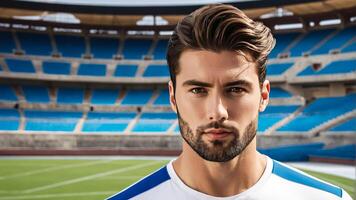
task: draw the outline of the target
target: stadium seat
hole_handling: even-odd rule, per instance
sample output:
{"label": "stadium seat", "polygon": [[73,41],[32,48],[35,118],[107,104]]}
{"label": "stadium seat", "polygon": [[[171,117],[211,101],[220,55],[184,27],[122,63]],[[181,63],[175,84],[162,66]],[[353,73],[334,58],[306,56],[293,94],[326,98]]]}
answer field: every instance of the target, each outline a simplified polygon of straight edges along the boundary
{"label": "stadium seat", "polygon": [[78,121],[82,116],[81,112],[58,111],[50,111],[30,110],[26,110],[25,109],[24,114],[26,118],[25,130],[28,131],[40,131],[63,132],[73,132]]}
{"label": "stadium seat", "polygon": [[155,60],[162,60],[166,59],[166,52],[168,44],[168,40],[159,40],[154,51],[153,55]]}
{"label": "stadium seat", "polygon": [[289,115],[297,110],[299,106],[295,105],[269,105],[265,110],[259,114],[258,128],[258,132],[260,132],[260,133],[266,130],[272,126],[276,123]]}
{"label": "stadium seat", "polygon": [[45,74],[49,74],[64,75],[70,75],[71,63],[66,62],[52,61],[44,61],[42,64],[42,69]]}
{"label": "stadium seat", "polygon": [[292,97],[292,93],[291,95],[290,93],[286,91],[281,88],[277,87],[272,87],[269,95],[270,98],[288,98]]}
{"label": "stadium seat", "polygon": [[35,69],[33,64],[31,60],[26,60],[12,59],[7,58],[5,61],[8,67],[11,72],[28,73],[35,73]]}
{"label": "stadium seat", "polygon": [[147,55],[152,42],[152,40],[142,39],[127,39],[126,41],[125,39],[123,54],[125,59],[142,59],[143,57],[143,56]]}
{"label": "stadium seat", "polygon": [[82,131],[85,132],[106,132],[119,133],[124,131],[133,118],[135,118],[136,114],[137,113],[125,112],[89,112],[85,121],[83,125]]}
{"label": "stadium seat", "polygon": [[55,35],[55,38],[57,46],[59,53],[64,57],[74,57],[78,58],[83,57],[81,56],[85,54],[85,45],[84,38],[80,36],[59,35]]}
{"label": "stadium seat", "polygon": [[50,99],[49,97],[49,93],[47,87],[43,86],[22,86],[22,90],[24,94],[24,96],[27,102],[32,103],[49,103]]}
{"label": "stadium seat", "polygon": [[329,128],[329,131],[342,132],[346,131],[351,132],[356,132],[356,118],[352,118],[348,120],[331,128],[330,130]]}
{"label": "stadium seat", "polygon": [[21,46],[22,50],[24,50],[27,55],[37,55],[48,56],[52,54],[52,49],[50,39],[48,34],[46,33],[33,33],[21,32],[17,32],[17,35],[19,39]]}
{"label": "stadium seat", "polygon": [[149,89],[137,89],[135,90],[131,89],[133,90],[128,90],[124,98],[121,103],[121,105],[143,105],[147,104],[151,97],[153,93],[153,91]]}
{"label": "stadium seat", "polygon": [[293,57],[302,56],[302,53],[308,52],[324,38],[336,30],[334,29],[327,29],[323,30],[320,30],[312,31],[308,33],[296,44],[290,49],[290,57]]}
{"label": "stadium seat", "polygon": [[278,34],[274,35],[276,39],[276,44],[269,56],[271,58],[275,58],[277,57],[279,53],[283,52],[286,47],[293,41],[295,40],[300,33],[286,33],[284,34]]}
{"label": "stadium seat", "polygon": [[[315,127],[332,119],[346,113],[356,109],[356,104],[353,102],[356,102],[356,93],[355,93],[344,96],[338,97],[330,97],[320,98],[316,100],[310,104],[295,118],[291,121],[280,128],[276,131],[291,131],[293,132],[308,131]],[[338,105],[336,106],[329,106],[331,105]]]}
{"label": "stadium seat", "polygon": [[91,52],[94,58],[109,59],[113,59],[113,56],[117,54],[118,53],[119,43],[119,39],[100,37],[92,37],[91,36],[90,41]]}
{"label": "stadium seat", "polygon": [[169,98],[169,93],[168,89],[162,89],[162,91],[161,89],[157,98],[154,102],[153,105],[158,105],[156,106],[161,105],[159,106],[163,105],[168,106],[170,105]]}
{"label": "stadium seat", "polygon": [[146,69],[143,74],[143,77],[169,77],[169,71],[168,66],[164,65],[148,65]]}
{"label": "stadium seat", "polygon": [[77,75],[86,76],[105,76],[106,74],[106,65],[104,64],[80,64],[79,67]]}
{"label": "stadium seat", "polygon": [[0,108],[0,131],[13,131],[18,130],[19,124],[20,124],[19,121],[20,116],[17,110],[15,109],[6,109]]}
{"label": "stadium seat", "polygon": [[330,159],[339,159],[343,160],[343,159],[355,161],[356,159],[356,145],[354,144],[347,144],[349,145],[344,145],[331,148],[323,149],[313,152],[309,154],[309,157],[322,157]]}
{"label": "stadium seat", "polygon": [[57,95],[57,103],[62,104],[81,104],[83,103],[84,95],[84,91],[83,89],[73,88],[58,88]]}
{"label": "stadium seat", "polygon": [[119,64],[121,65],[117,65],[115,70],[114,75],[116,77],[135,77],[138,67],[137,65],[123,65]]}
{"label": "stadium seat", "polygon": [[4,102],[5,100],[5,102],[10,101],[11,103],[11,101],[15,102],[19,99],[17,99],[15,91],[12,89],[11,85],[0,85],[0,102]]}
{"label": "stadium seat", "polygon": [[175,113],[173,112],[161,112],[159,113],[143,113],[140,118],[138,122],[135,125],[132,131],[135,132],[165,132],[169,129],[168,128],[172,126],[173,122],[175,121],[177,117]]}
{"label": "stadium seat", "polygon": [[322,45],[317,49],[312,52],[312,55],[324,54],[328,54],[330,50],[336,49],[340,49],[345,43],[352,39],[355,35],[356,30],[356,26],[352,26],[341,30],[334,36],[328,40]]}
{"label": "stadium seat", "polygon": [[302,76],[321,75],[327,75],[343,73],[351,73],[356,71],[356,60],[337,60],[339,61],[334,61],[330,63],[323,68],[317,71],[316,71],[310,66],[309,66],[299,73],[298,72],[297,76]]}
{"label": "stadium seat", "polygon": [[12,33],[9,31],[0,31],[0,52],[7,53],[13,53],[13,52],[16,48],[16,46],[12,36]]}
{"label": "stadium seat", "polygon": [[287,70],[295,64],[293,63],[279,63],[275,64],[271,64],[267,65],[267,74],[268,76],[275,75],[281,75]]}
{"label": "stadium seat", "polygon": [[91,104],[102,105],[111,105],[115,104],[116,100],[118,97],[120,93],[120,91],[116,89],[95,89],[93,90],[92,91]]}
{"label": "stadium seat", "polygon": [[356,52],[356,41],[355,39],[352,43],[345,47],[340,51],[343,53],[352,52]]}

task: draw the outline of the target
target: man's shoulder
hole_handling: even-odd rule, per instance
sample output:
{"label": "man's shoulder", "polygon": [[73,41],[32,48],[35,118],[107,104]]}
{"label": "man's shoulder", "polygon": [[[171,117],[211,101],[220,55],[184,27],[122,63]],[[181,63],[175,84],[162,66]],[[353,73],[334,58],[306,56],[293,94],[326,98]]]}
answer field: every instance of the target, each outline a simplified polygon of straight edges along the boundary
{"label": "man's shoulder", "polygon": [[165,166],[145,177],[118,193],[108,198],[107,200],[113,200],[130,199],[143,193],[153,189],[157,187],[161,184],[169,180],[170,178],[166,166]]}
{"label": "man's shoulder", "polygon": [[324,193],[328,193],[332,195],[341,199],[348,199],[349,195],[341,188],[321,180],[317,178],[307,174],[295,168],[288,166],[277,161],[273,160],[273,165],[272,174],[273,174],[285,180],[304,186],[304,188],[311,188],[316,189],[321,192]]}

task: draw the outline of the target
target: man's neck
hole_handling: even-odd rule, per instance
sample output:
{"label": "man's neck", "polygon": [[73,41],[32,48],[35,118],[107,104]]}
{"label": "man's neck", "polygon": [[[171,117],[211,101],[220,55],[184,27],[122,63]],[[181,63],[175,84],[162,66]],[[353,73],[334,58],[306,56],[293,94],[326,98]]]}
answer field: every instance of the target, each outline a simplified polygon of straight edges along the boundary
{"label": "man's neck", "polygon": [[261,177],[266,167],[266,157],[256,152],[256,140],[254,139],[239,156],[227,162],[215,162],[207,161],[200,157],[189,145],[184,142],[183,147],[183,152],[176,161],[173,162],[173,168],[182,181],[191,188],[200,192],[213,196],[223,197],[236,195],[246,190],[254,185]]}

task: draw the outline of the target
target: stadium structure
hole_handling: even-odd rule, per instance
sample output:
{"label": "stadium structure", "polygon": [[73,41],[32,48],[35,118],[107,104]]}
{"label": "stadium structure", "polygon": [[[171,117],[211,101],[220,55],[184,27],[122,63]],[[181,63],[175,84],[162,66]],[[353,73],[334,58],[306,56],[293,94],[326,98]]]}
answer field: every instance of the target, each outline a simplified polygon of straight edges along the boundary
{"label": "stadium structure", "polygon": [[[165,58],[165,53],[168,39],[176,24],[181,18],[202,5],[153,5],[145,6],[73,4],[39,1],[0,1],[0,155],[179,155],[181,142],[176,114],[170,109],[167,85],[169,73]],[[305,1],[301,0],[283,1],[245,1],[228,3],[241,9],[250,17],[267,25],[273,32],[277,43],[269,58],[266,78],[271,81],[270,103],[266,111],[260,113],[258,129],[258,148],[272,157],[283,161],[294,160],[314,160],[351,164],[355,162],[356,108],[356,2],[351,0],[325,0]]]}

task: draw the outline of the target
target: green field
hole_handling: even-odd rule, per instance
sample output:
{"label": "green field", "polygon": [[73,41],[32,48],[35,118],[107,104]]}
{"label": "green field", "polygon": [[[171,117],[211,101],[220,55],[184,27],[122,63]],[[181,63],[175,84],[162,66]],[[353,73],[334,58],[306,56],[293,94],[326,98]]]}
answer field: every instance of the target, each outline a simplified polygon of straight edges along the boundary
{"label": "green field", "polygon": [[[120,190],[156,169],[167,163],[169,161],[145,160],[110,160],[106,159],[88,160],[80,160],[76,159],[70,160],[42,159],[35,160],[33,159],[10,160],[4,159],[0,161],[0,200],[18,200],[22,199],[31,200],[45,199],[58,200],[91,200],[104,199]],[[335,176],[307,171],[309,173],[322,179],[342,187],[347,191],[354,196],[354,180],[343,178]]]}

